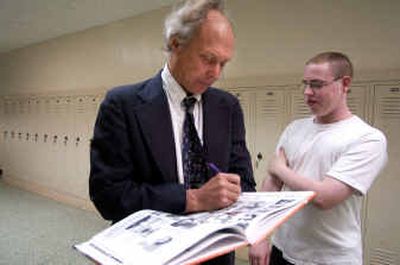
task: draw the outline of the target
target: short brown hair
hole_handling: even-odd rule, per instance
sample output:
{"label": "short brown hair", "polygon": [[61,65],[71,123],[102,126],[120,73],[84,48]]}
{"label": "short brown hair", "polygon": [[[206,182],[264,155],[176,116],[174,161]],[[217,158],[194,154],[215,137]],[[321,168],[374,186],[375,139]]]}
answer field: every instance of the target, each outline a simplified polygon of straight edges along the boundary
{"label": "short brown hair", "polygon": [[329,51],[331,52],[325,52],[318,54],[310,59],[306,62],[306,65],[311,64],[319,64],[328,62],[330,64],[335,78],[340,78],[344,76],[348,76],[353,77],[353,66],[350,60],[347,55],[344,54],[339,52],[333,52]]}

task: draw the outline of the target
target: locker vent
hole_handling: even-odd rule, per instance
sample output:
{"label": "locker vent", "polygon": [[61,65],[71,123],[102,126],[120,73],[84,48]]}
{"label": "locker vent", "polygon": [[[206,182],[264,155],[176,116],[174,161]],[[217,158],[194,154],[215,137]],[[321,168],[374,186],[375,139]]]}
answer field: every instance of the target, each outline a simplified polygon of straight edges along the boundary
{"label": "locker vent", "polygon": [[362,118],[366,118],[365,117],[366,98],[365,100],[366,91],[365,87],[361,86],[352,87],[351,91],[348,95],[347,99],[347,103],[352,113],[357,115]]}
{"label": "locker vent", "polygon": [[302,118],[310,116],[310,111],[308,107],[304,102],[304,97],[301,95],[292,95],[292,104],[291,109],[292,107],[291,114],[291,120]]}
{"label": "locker vent", "polygon": [[371,251],[369,262],[370,265],[394,265],[399,264],[395,261],[398,261],[397,254],[394,252],[386,249],[376,248]]}
{"label": "locker vent", "polygon": [[275,97],[276,98],[268,98],[258,99],[260,103],[258,110],[259,111],[267,118],[271,117],[268,115],[277,116],[278,116],[282,114],[282,108],[281,110],[282,102],[279,101],[279,98]]}
{"label": "locker vent", "polygon": [[399,119],[400,117],[400,97],[383,97],[382,99],[381,97],[382,110],[382,114],[383,114],[385,118],[392,119]]}

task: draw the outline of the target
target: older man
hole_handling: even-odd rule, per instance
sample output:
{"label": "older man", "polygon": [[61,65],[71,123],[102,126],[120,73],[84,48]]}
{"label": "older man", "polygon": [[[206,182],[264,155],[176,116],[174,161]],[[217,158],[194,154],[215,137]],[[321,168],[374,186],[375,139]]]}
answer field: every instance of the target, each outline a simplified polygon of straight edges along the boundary
{"label": "older man", "polygon": [[[198,0],[186,2],[167,17],[165,24],[165,45],[168,55],[167,62],[162,71],[152,78],[137,84],[119,87],[109,91],[101,105],[96,122],[91,150],[90,197],[103,217],[115,222],[136,211],[143,209],[154,209],[174,213],[186,213],[213,210],[228,206],[235,202],[242,191],[255,191],[255,184],[249,155],[245,141],[245,133],[242,110],[236,98],[221,90],[210,87],[220,76],[225,65],[232,57],[234,49],[234,37],[231,24],[224,14],[223,1]],[[234,259],[232,253],[213,261],[208,264],[234,264]]]}

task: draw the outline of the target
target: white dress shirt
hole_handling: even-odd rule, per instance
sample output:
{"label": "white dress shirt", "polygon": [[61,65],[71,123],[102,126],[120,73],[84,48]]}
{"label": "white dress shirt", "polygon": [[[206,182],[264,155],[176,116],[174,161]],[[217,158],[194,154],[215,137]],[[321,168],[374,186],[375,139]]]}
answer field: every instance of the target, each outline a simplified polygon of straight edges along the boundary
{"label": "white dress shirt", "polygon": [[[161,74],[162,79],[163,83],[163,88],[166,93],[167,97],[172,121],[175,144],[176,154],[177,167],[179,182],[183,184],[184,180],[183,174],[182,155],[183,126],[185,115],[185,110],[182,101],[187,95],[185,90],[179,85],[170,72],[167,64],[165,64],[164,68]],[[193,95],[198,101],[195,103],[193,112],[195,124],[196,129],[201,142],[203,144],[203,117],[202,102],[201,95]]]}

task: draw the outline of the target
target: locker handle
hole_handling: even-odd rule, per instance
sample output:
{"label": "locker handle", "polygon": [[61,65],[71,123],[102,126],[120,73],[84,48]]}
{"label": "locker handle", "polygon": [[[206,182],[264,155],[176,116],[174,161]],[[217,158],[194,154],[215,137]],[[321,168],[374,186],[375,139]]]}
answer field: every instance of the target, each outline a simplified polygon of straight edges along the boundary
{"label": "locker handle", "polygon": [[390,87],[390,92],[399,92],[400,90],[400,88],[398,87],[392,87],[391,89]]}
{"label": "locker handle", "polygon": [[263,156],[261,152],[259,152],[256,157],[257,158],[255,163],[255,167],[258,168],[260,162],[263,158]]}
{"label": "locker handle", "polygon": [[75,142],[75,146],[78,146],[79,144],[81,139],[79,138],[81,137],[76,137]]}

